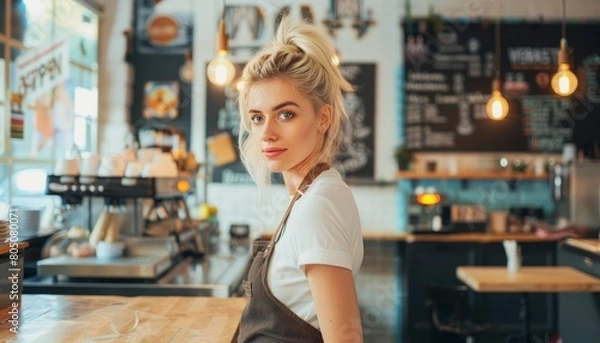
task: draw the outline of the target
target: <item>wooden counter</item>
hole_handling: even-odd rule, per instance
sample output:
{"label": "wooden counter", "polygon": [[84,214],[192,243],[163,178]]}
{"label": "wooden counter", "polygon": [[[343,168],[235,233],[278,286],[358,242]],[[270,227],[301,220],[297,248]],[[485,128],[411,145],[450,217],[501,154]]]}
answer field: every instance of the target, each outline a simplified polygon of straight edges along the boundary
{"label": "wooden counter", "polygon": [[510,233],[503,234],[481,233],[450,233],[446,234],[411,234],[407,235],[406,240],[407,243],[418,242],[437,242],[442,243],[446,242],[451,243],[498,243],[507,240],[514,240],[521,243],[552,242],[559,240],[555,238],[543,238],[539,237],[534,234],[521,233],[517,234],[508,234]]}
{"label": "wooden counter", "polygon": [[[363,233],[363,240],[371,240],[392,241],[405,241],[410,234],[403,232],[379,231],[367,231]],[[265,232],[261,234],[260,239],[267,240],[271,239],[273,232]]]}
{"label": "wooden counter", "polygon": [[[514,240],[521,243],[552,242],[560,240],[555,238],[543,238],[539,237],[534,234],[503,234],[481,233],[451,233],[437,234],[433,233],[429,234],[416,234],[400,232],[374,231],[365,231],[363,234],[363,240],[372,240],[395,241],[410,243],[418,242],[461,243],[497,243],[506,240]],[[261,239],[271,239],[272,232],[261,234]]]}
{"label": "wooden counter", "polygon": [[565,241],[565,244],[569,245],[588,252],[595,254],[600,255],[600,239],[580,239],[570,238]]}
{"label": "wooden counter", "polygon": [[[231,342],[239,322],[241,314],[246,303],[246,298],[163,297],[76,296],[33,295],[25,294],[22,300],[22,308],[19,313],[18,342],[81,342],[96,341],[125,342]],[[15,336],[9,331],[13,326],[9,321],[3,321],[0,325],[0,341],[5,342]]]}

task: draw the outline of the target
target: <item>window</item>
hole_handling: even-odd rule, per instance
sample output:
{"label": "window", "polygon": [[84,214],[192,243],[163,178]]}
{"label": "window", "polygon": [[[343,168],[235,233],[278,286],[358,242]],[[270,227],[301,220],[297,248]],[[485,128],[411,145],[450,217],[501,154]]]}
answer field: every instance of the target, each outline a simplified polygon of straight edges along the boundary
{"label": "window", "polygon": [[[95,153],[97,149],[98,61],[98,11],[86,0],[0,0],[0,84],[0,218],[5,217],[8,207],[45,207],[49,202],[59,200],[44,196],[46,175],[51,173],[56,160],[61,158],[74,147],[81,152]],[[36,71],[45,70],[45,79],[42,73]],[[50,79],[48,69],[53,73]]]}

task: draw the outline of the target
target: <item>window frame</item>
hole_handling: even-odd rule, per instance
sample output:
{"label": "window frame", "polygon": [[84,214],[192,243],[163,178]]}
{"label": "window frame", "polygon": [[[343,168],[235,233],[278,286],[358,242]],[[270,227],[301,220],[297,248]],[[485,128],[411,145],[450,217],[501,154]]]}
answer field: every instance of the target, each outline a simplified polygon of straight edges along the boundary
{"label": "window frame", "polygon": [[[45,166],[50,172],[57,158],[55,149],[53,149],[50,158],[44,157],[39,158],[19,157],[15,155],[10,135],[11,113],[11,101],[10,97],[12,92],[11,77],[12,49],[18,49],[23,50],[27,49],[24,44],[25,36],[22,42],[12,37],[12,14],[13,0],[4,0],[4,27],[0,32],[0,45],[3,45],[3,54],[4,64],[2,72],[3,78],[0,82],[4,82],[4,88],[3,99],[0,97],[0,107],[4,114],[0,113],[0,118],[2,122],[0,126],[0,166],[6,167],[7,178],[5,183],[7,187],[6,191],[7,199],[0,198],[0,202],[8,202],[9,207],[15,195],[12,180],[16,170],[25,165],[30,165],[34,167]],[[91,129],[86,134],[86,141],[91,145],[86,150],[93,154],[97,153],[98,145],[98,116],[81,116],[74,113],[73,135],[75,135],[75,118],[85,118],[87,127]],[[95,51],[95,63],[91,67],[71,59],[69,64],[71,69],[77,68],[80,76],[84,72],[89,72],[97,87],[99,86],[98,79],[98,51]],[[97,30],[99,30],[100,10],[99,6],[90,0],[70,0],[90,10],[96,16]],[[51,6],[54,14],[58,2],[63,0],[45,0],[52,1]],[[56,25],[56,18],[52,18],[52,28]],[[68,77],[73,79],[73,74]],[[81,84],[81,81],[74,84]],[[0,180],[1,184],[5,180]],[[97,42],[99,43],[99,36]]]}

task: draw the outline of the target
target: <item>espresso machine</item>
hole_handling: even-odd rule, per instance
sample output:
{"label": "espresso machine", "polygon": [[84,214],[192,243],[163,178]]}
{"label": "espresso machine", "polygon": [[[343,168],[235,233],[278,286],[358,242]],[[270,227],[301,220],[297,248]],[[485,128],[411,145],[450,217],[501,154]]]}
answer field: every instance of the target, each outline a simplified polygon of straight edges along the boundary
{"label": "espresso machine", "polygon": [[569,224],[596,230],[600,230],[600,162],[584,162],[582,163],[556,164],[551,167],[550,174],[550,189],[555,206],[554,222],[568,222]]}
{"label": "espresso machine", "polygon": [[[42,276],[60,275],[72,279],[85,278],[104,279],[155,279],[185,258],[195,255],[201,256],[205,249],[200,235],[208,224],[196,221],[190,218],[184,197],[194,191],[194,178],[185,176],[169,178],[78,177],[49,175],[47,181],[47,194],[58,195],[65,202],[78,202],[79,206],[88,209],[87,217],[90,243],[102,215],[110,214],[111,223],[118,222],[118,233],[111,242],[120,241],[125,244],[125,252],[122,257],[112,258],[86,257],[74,256],[68,253],[68,249],[54,249],[57,253],[46,257],[38,262],[38,274]],[[75,240],[68,236],[70,230],[65,230],[58,233],[56,239],[71,243]],[[103,209],[98,217],[95,212],[94,200],[100,200]],[[82,241],[88,241],[87,237],[82,237]]]}
{"label": "espresso machine", "polygon": [[451,231],[450,220],[450,207],[445,196],[434,189],[419,189],[415,190],[415,194],[409,194],[408,205],[408,231],[412,233],[442,233]]}

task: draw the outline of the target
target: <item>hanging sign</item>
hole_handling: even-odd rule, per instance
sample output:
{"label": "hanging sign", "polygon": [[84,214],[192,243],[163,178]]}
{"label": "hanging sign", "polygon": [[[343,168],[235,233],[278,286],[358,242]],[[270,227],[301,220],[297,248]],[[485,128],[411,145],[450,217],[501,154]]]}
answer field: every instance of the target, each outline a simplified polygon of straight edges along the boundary
{"label": "hanging sign", "polygon": [[32,103],[40,96],[49,92],[56,86],[66,80],[69,75],[69,46],[67,38],[62,38],[29,50],[24,54],[18,57],[16,63],[17,68],[16,72],[19,92],[23,94],[23,101],[26,103]]}

